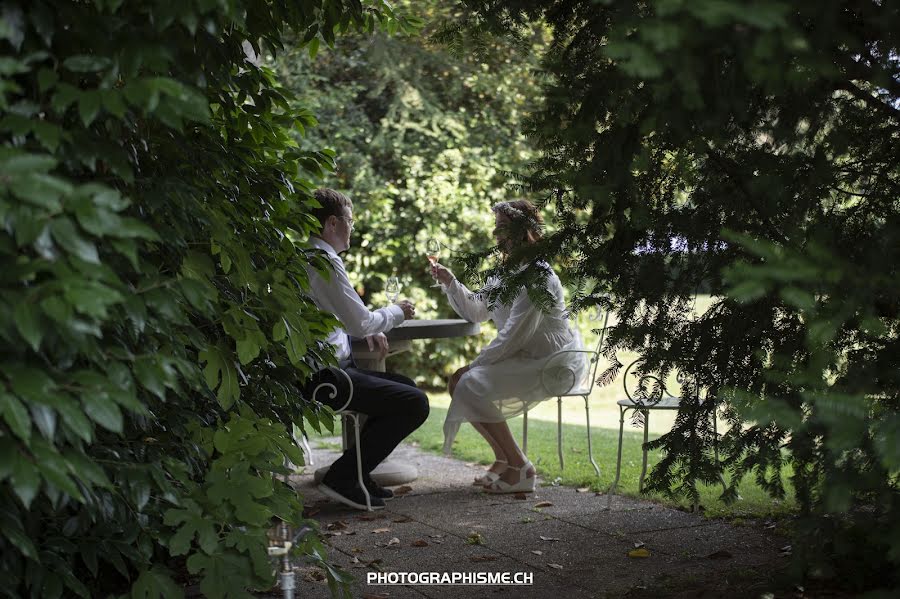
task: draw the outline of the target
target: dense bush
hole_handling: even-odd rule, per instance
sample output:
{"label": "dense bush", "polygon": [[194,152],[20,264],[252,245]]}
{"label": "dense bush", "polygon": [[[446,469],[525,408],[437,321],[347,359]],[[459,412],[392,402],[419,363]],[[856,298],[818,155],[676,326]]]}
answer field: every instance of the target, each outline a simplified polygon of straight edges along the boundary
{"label": "dense bush", "polygon": [[[555,38],[542,66],[550,73],[543,107],[528,129],[543,151],[529,182],[558,213],[562,227],[545,245],[544,253],[571,258],[572,271],[586,281],[580,303],[614,305],[621,319],[608,336],[611,348],[641,351],[646,371],[679,371],[695,378],[710,400],[700,404],[688,394],[673,431],[652,444],[667,454],[653,471],[649,490],[694,495],[693,480],[714,483],[722,472],[731,478],[726,498],[734,499],[739,478],[751,474],[776,497],[784,493],[780,466],[789,461],[801,511],[794,550],[801,572],[854,585],[900,586],[900,372],[896,366],[900,348],[900,203],[900,47],[900,7],[884,1],[598,0],[470,0],[469,26],[477,32],[489,28],[517,35],[535,22],[547,23]],[[719,298],[699,319],[690,317],[691,295],[704,288]],[[709,424],[712,410],[720,408],[731,423],[730,432],[718,439]]]}
{"label": "dense bush", "polygon": [[[266,531],[274,516],[296,523],[300,517],[300,498],[277,478],[285,457],[303,462],[290,434],[292,424],[319,423],[319,411],[297,389],[314,364],[331,358],[320,340],[333,323],[305,298],[305,264],[319,259],[294,245],[312,230],[310,181],[332,167],[333,153],[304,148],[291,133],[313,123],[312,113],[296,108],[271,72],[247,58],[278,50],[284,29],[305,44],[332,43],[336,31],[406,27],[384,3],[317,0],[283,4],[256,0],[121,1],[8,0],[0,4],[0,384],[0,592],[12,596],[106,595],[131,591],[136,596],[177,596],[189,580],[210,596],[238,596],[273,583],[266,555]],[[313,540],[306,550],[322,556]]]}

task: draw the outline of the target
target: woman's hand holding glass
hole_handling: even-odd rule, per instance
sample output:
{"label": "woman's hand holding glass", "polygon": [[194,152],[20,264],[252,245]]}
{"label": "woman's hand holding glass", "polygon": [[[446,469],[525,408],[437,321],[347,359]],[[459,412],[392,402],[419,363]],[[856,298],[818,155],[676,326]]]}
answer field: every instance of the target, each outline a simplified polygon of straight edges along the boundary
{"label": "woman's hand holding glass", "polygon": [[436,261],[431,264],[431,275],[439,284],[448,285],[453,281],[454,276],[451,271]]}
{"label": "woman's hand holding glass", "polygon": [[[434,267],[437,263],[441,248],[440,242],[434,238],[429,238],[426,242],[426,255],[433,271]],[[436,284],[431,287],[440,287]]]}

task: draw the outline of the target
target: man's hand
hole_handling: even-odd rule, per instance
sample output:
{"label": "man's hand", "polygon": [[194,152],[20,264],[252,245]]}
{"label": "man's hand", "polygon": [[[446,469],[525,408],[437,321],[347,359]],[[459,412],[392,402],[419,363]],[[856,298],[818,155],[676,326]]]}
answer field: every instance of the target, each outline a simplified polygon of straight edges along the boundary
{"label": "man's hand", "polygon": [[384,333],[378,333],[378,334],[367,336],[366,340],[370,351],[375,351],[377,346],[378,351],[378,355],[380,359],[384,359],[387,355],[389,350],[389,343]]}
{"label": "man's hand", "polygon": [[435,262],[431,267],[431,275],[437,281],[445,285],[449,285],[452,281],[454,277],[451,271],[439,263]]}
{"label": "man's hand", "polygon": [[415,317],[415,308],[413,303],[405,299],[400,301],[396,304],[401,308],[404,314],[405,319],[411,319]]}
{"label": "man's hand", "polygon": [[459,381],[463,375],[471,369],[471,366],[467,365],[457,370],[450,378],[448,386],[448,390],[451,396],[451,398]]}

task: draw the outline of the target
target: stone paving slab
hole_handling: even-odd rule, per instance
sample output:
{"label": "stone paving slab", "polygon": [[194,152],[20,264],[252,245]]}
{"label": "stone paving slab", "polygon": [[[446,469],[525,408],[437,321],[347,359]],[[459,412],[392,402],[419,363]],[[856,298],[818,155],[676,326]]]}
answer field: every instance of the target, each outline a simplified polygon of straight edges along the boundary
{"label": "stone paving slab", "polygon": [[[402,444],[391,458],[415,465],[421,474],[406,493],[388,502],[386,509],[369,514],[346,508],[319,495],[309,472],[294,477],[294,483],[306,502],[308,515],[320,523],[331,561],[357,577],[351,588],[353,597],[428,598],[476,598],[617,597],[658,591],[656,596],[668,596],[668,591],[688,583],[693,588],[718,588],[753,571],[768,573],[784,565],[778,549],[787,542],[771,533],[751,526],[735,526],[635,498],[614,496],[609,510],[606,495],[549,485],[542,486],[522,500],[510,495],[487,495],[471,484],[473,478],[483,472],[484,467],[426,453]],[[366,572],[532,572],[533,586],[387,586],[366,584]],[[330,597],[325,581],[314,580],[322,575],[307,565],[298,576],[297,597]],[[336,451],[315,449],[316,468],[328,463],[338,455]],[[641,560],[627,555],[640,542],[652,555]],[[480,544],[472,544],[470,534],[478,532]]]}

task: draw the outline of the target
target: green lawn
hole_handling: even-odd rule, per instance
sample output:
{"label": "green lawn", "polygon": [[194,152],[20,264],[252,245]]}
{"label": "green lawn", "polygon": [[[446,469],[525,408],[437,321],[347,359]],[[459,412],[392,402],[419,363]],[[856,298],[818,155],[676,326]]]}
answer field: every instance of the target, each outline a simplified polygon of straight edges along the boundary
{"label": "green lawn", "polygon": [[[563,430],[563,447],[566,464],[564,471],[559,468],[556,437],[557,404],[554,399],[543,402],[529,413],[529,457],[534,462],[543,481],[547,483],[559,477],[562,485],[580,488],[590,486],[594,491],[607,490],[615,475],[619,412],[616,401],[624,397],[623,384],[625,380],[623,367],[611,385],[593,388],[590,398],[594,458],[602,470],[599,481],[587,457],[584,402],[578,397],[564,399],[562,412]],[[781,502],[772,499],[747,476],[738,488],[742,499],[731,505],[726,505],[718,499],[721,492],[721,486],[700,487],[701,504],[709,515],[736,518],[776,515],[790,512],[795,504],[791,498]],[[641,466],[642,429],[635,428],[626,420],[619,493],[636,496]],[[427,451],[440,452],[443,444],[442,424],[451,399],[446,392],[429,392],[431,415],[424,425],[409,438]],[[468,462],[491,463],[494,457],[488,446],[472,427],[463,425],[454,445],[454,457]],[[675,416],[675,411],[651,412],[649,423],[650,437],[655,438],[671,429]],[[587,347],[593,349],[597,341],[591,330],[601,325],[584,311],[575,318]],[[701,295],[695,299],[694,313],[702,313],[715,301],[711,296]],[[617,357],[625,367],[639,356],[635,352],[621,352]],[[510,427],[521,442],[522,418],[510,420]],[[669,392],[678,395],[679,388],[673,373],[666,382]],[[648,473],[661,456],[651,451],[648,462]],[[609,365],[604,359],[598,366],[598,375]],[[649,496],[654,499],[672,505],[671,501],[661,496]],[[617,317],[612,313],[608,324],[613,326]],[[723,432],[726,422],[719,421],[719,432]],[[787,479],[785,483],[790,498],[792,490]],[[687,500],[677,503],[687,508]]]}
{"label": "green lawn", "polygon": [[[563,445],[565,469],[561,470],[558,463],[556,435],[556,401],[551,399],[529,414],[529,457],[535,464],[543,483],[549,483],[559,477],[562,485],[579,488],[589,487],[594,491],[606,490],[614,479],[618,428],[617,410],[613,424],[606,418],[596,418],[592,405],[592,421],[602,425],[592,427],[592,440],[595,460],[601,468],[601,475],[598,480],[588,458],[583,405],[579,398],[564,403]],[[793,501],[780,502],[773,500],[748,477],[740,485],[741,500],[731,505],[726,505],[717,498],[721,492],[721,486],[700,486],[701,503],[709,516],[735,518],[770,516],[788,513],[793,507]],[[445,393],[430,393],[431,413],[425,424],[408,438],[406,442],[414,442],[427,451],[439,454],[443,445],[442,427],[450,397]],[[641,465],[641,429],[632,428],[627,419],[623,444],[622,469],[618,493],[636,497]],[[464,461],[491,464],[493,455],[488,446],[471,426],[463,425],[454,444],[453,456]],[[510,426],[515,436],[521,441],[522,417],[510,420]],[[650,452],[648,472],[661,456],[657,452]],[[661,496],[651,495],[652,499],[671,505],[671,501]],[[675,504],[687,508],[690,502],[680,501]]]}

